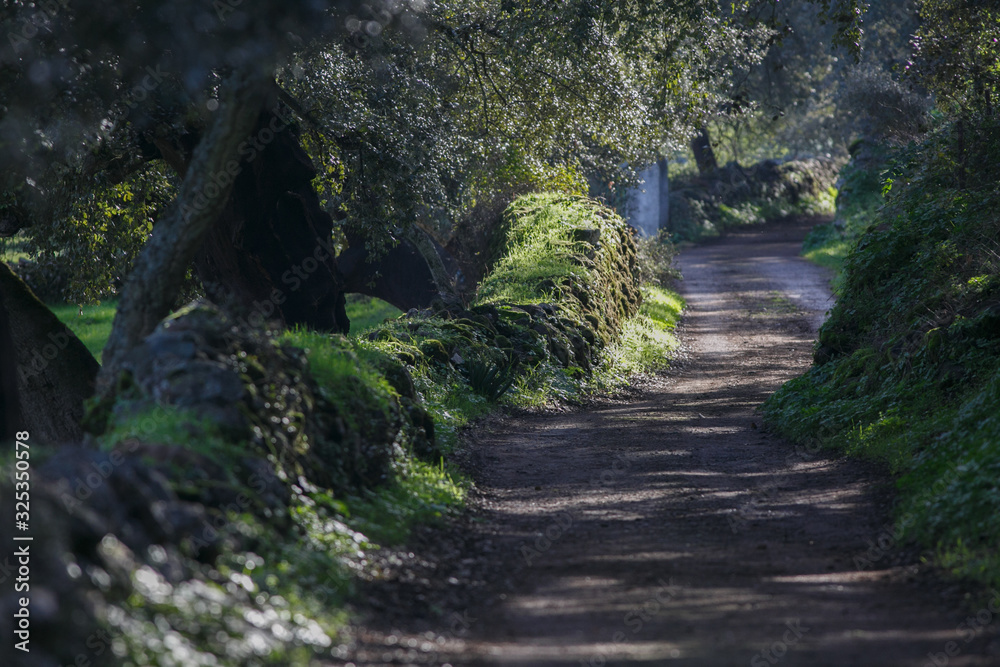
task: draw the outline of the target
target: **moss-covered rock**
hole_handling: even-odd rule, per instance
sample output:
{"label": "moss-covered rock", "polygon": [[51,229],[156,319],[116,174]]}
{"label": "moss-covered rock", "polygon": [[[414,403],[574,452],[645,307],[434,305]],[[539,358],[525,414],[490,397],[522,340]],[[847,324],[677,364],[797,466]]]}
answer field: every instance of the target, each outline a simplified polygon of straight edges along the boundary
{"label": "moss-covered rock", "polygon": [[550,354],[564,367],[575,365],[588,370],[600,349],[608,343],[624,321],[636,313],[640,305],[638,258],[632,230],[613,211],[589,199],[562,195],[529,195],[516,200],[506,212],[492,245],[492,268],[480,286],[475,308],[495,307],[500,320],[515,326],[525,327],[545,337]]}
{"label": "moss-covered rock", "polygon": [[[637,259],[631,231],[612,211],[580,197],[534,195],[514,202],[495,241],[499,257],[473,305],[441,301],[434,308],[383,324],[360,340],[303,331],[281,332],[247,331],[210,304],[197,303],[166,319],[128,358],[114,390],[88,408],[89,449],[81,447],[40,476],[38,514],[51,528],[44,556],[39,548],[39,580],[61,587],[52,622],[38,621],[39,637],[56,637],[65,625],[65,641],[45,641],[54,648],[39,664],[70,664],[87,650],[79,645],[98,632],[115,631],[130,662],[141,664],[205,664],[216,655],[218,664],[234,665],[258,650],[262,664],[307,664],[330,639],[305,614],[276,612],[275,596],[257,595],[271,579],[239,564],[263,562],[255,552],[278,554],[275,587],[296,568],[340,562],[323,541],[347,529],[338,518],[344,499],[389,491],[418,463],[409,453],[440,465],[442,453],[436,435],[455,433],[451,422],[434,424],[422,396],[446,393],[470,414],[480,414],[529,373],[543,372],[565,387],[597,367],[598,357],[640,305]],[[94,471],[110,471],[96,483],[100,490],[73,490],[73,480],[88,480]],[[68,583],[62,553],[72,553],[83,575]],[[305,599],[313,583],[327,581],[326,572],[312,572],[296,588]],[[175,654],[164,650],[166,636],[184,638]],[[400,510],[392,503],[378,509],[383,518]],[[259,629],[249,619],[280,619]],[[355,552],[362,535],[347,540]],[[321,515],[316,502],[331,511]]]}

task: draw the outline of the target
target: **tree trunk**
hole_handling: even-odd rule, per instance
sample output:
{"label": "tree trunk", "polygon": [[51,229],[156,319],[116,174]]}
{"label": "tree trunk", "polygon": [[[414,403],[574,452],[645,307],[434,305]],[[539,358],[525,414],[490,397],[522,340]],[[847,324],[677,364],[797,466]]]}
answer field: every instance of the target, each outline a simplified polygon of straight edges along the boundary
{"label": "tree trunk", "polygon": [[308,156],[301,146],[297,130],[277,107],[277,87],[272,85],[268,101],[252,132],[263,149],[254,149],[234,183],[231,196],[218,220],[212,227],[195,259],[195,269],[209,296],[219,304],[248,315],[253,326],[272,318],[289,325],[302,324],[317,330],[347,332],[349,327],[343,291],[344,279],[338,268],[332,243],[333,220],[323,209],[312,185],[315,171]]}
{"label": "tree trunk", "polygon": [[661,231],[665,230],[670,232],[670,222],[669,159],[663,158],[658,162],[659,170],[659,222],[658,227]]}
{"label": "tree trunk", "polygon": [[712,172],[718,168],[716,157],[712,148],[710,138],[707,127],[702,126],[690,143],[690,147],[695,157],[696,162],[700,175],[704,176]]}
{"label": "tree trunk", "polygon": [[109,339],[103,353],[104,364],[98,379],[98,389],[103,392],[111,386],[121,370],[124,357],[168,315],[175,302],[184,276],[210,228],[227,205],[234,175],[240,167],[237,156],[250,139],[265,98],[267,78],[260,72],[236,71],[220,87],[220,102],[206,134],[195,149],[174,205],[158,223],[151,238],[137,260],[124,288]]}
{"label": "tree trunk", "polygon": [[93,394],[99,365],[86,347],[31,291],[4,263],[0,262],[0,344],[4,347],[0,361],[0,440],[11,440],[14,433],[22,430],[30,432],[32,441],[46,445],[77,441],[82,437],[83,401]]}

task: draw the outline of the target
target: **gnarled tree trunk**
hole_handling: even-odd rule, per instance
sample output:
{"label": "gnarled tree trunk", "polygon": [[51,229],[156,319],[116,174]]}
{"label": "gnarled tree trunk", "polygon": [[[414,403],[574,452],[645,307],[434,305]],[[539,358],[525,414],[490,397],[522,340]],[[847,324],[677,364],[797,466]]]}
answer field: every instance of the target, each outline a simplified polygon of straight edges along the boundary
{"label": "gnarled tree trunk", "polygon": [[99,365],[86,347],[31,291],[4,263],[0,262],[0,441],[11,440],[17,431],[28,431],[33,441],[47,445],[80,440],[82,436],[83,401],[93,394]]}
{"label": "gnarled tree trunk", "polygon": [[101,392],[110,386],[121,371],[124,357],[168,315],[176,299],[184,276],[210,228],[227,205],[234,174],[239,167],[238,150],[251,136],[264,102],[268,78],[263,72],[238,70],[221,85],[220,102],[206,134],[198,144],[185,173],[176,202],[155,228],[154,233],[140,255],[124,287],[110,336],[103,354],[104,365],[98,378],[98,388]]}
{"label": "gnarled tree trunk", "polygon": [[402,310],[428,307],[438,296],[454,294],[462,280],[462,274],[457,264],[447,251],[426,232],[417,226],[413,226],[406,233],[400,243],[386,251],[384,255],[374,258],[369,257],[362,238],[348,234],[349,247],[338,257],[338,264],[345,277],[344,289],[348,292],[355,292],[379,298]]}
{"label": "gnarled tree trunk", "polygon": [[707,127],[702,126],[690,143],[690,147],[694,155],[700,175],[705,175],[710,173],[718,168],[717,160],[712,147]]}
{"label": "gnarled tree trunk", "polygon": [[195,269],[209,296],[217,302],[243,312],[256,324],[265,319],[278,319],[288,325],[301,324],[324,331],[348,332],[349,324],[345,309],[344,279],[338,268],[332,241],[333,220],[323,209],[312,185],[315,170],[300,143],[297,129],[277,106],[277,87],[271,85],[269,98],[252,131],[252,141],[245,147],[243,169],[235,180],[229,201],[208,233],[195,259]]}

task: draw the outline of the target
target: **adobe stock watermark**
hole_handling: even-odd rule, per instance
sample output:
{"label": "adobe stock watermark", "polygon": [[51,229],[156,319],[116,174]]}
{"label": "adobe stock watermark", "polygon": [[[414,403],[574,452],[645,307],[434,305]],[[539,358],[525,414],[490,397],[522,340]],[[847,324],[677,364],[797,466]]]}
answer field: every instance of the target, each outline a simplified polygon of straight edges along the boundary
{"label": "adobe stock watermark", "polygon": [[90,462],[72,478],[64,477],[55,482],[58,491],[59,499],[65,509],[71,512],[84,503],[104,484],[108,481],[118,468],[128,460],[128,455],[134,453],[146,436],[156,433],[167,419],[167,415],[157,412],[151,412],[134,421],[132,436],[110,451],[104,459]]}
{"label": "adobe stock watermark", "polygon": [[[959,624],[956,628],[961,635],[962,645],[957,641],[949,641],[943,646],[941,651],[930,652],[926,655],[928,659],[922,667],[946,667],[951,664],[951,660],[960,655],[964,647],[979,636],[994,623],[1000,613],[1000,590],[991,589],[992,596],[985,606]],[[995,632],[996,628],[989,628]]]}
{"label": "adobe stock watermark", "polygon": [[[570,512],[560,512],[550,524],[536,538],[533,544],[521,543],[518,547],[518,551],[521,557],[528,566],[532,566],[535,560],[548,551],[576,522],[576,518]],[[632,467],[632,461],[627,453],[619,453],[613,459],[611,466],[594,475],[589,481],[589,487],[597,489],[613,486]]]}
{"label": "adobe stock watermark", "polygon": [[[894,523],[884,525],[882,529],[874,538],[867,538],[868,548],[854,556],[853,563],[857,570],[862,571],[873,567],[897,548],[904,532],[916,522],[917,518],[911,511],[900,516]],[[927,492],[932,497],[936,497],[945,491],[947,486],[955,479],[956,467],[952,466],[949,470],[936,479]],[[922,559],[933,560],[934,554],[933,550],[927,549],[920,554]]]}
{"label": "adobe stock watermark", "polygon": [[424,661],[428,664],[440,664],[447,654],[441,647],[449,641],[461,640],[467,636],[473,626],[479,619],[470,615],[468,608],[460,612],[452,612],[446,621],[449,625],[448,630],[438,634],[435,642],[436,648],[431,655],[426,656]]}
{"label": "adobe stock watermark", "polygon": [[28,355],[30,360],[26,363],[18,363],[17,368],[18,379],[22,384],[29,379],[41,375],[49,366],[69,345],[71,338],[70,330],[66,327],[55,331],[49,332],[47,336],[48,342],[33,347]]}
{"label": "adobe stock watermark", "polygon": [[[285,270],[281,277],[281,281],[287,288],[274,287],[265,299],[252,301],[249,315],[239,315],[234,317],[235,321],[243,327],[261,328],[287,299],[288,295],[298,291],[323,267],[328,259],[336,257],[337,251],[333,240],[316,238],[316,245],[311,253],[305,256]],[[218,283],[209,283],[209,293],[214,294],[222,301],[226,301],[228,292]]]}
{"label": "adobe stock watermark", "polygon": [[203,211],[230,186],[246,165],[251,164],[279,134],[288,128],[295,120],[278,104],[271,109],[271,117],[267,124],[248,137],[237,146],[237,154],[240,159],[230,159],[223,168],[210,175],[205,183],[201,184],[199,190],[189,202],[185,202],[181,205],[180,214],[185,219],[189,219],[194,213]]}
{"label": "adobe stock watermark", "polygon": [[[216,508],[218,512],[212,514],[202,522],[201,530],[190,533],[185,538],[192,553],[196,557],[204,550],[212,547],[232,523],[231,516],[245,514],[255,506],[255,500],[246,491],[240,491],[233,500]],[[245,487],[259,497],[267,490],[267,482],[261,474],[254,472],[248,478]]]}
{"label": "adobe stock watermark", "polygon": [[[601,652],[595,653],[588,660],[580,659],[580,667],[604,667],[607,663],[609,654],[613,655],[642,631],[646,624],[662,613],[669,603],[679,595],[683,587],[675,585],[671,577],[667,582],[661,576],[657,582],[659,586],[653,596],[632,608],[623,616],[622,623],[624,629],[616,630],[611,637],[611,641],[614,647],[609,653]],[[679,653],[673,657],[680,657]]]}
{"label": "adobe stock watermark", "polygon": [[821,442],[818,438],[809,441],[806,445],[796,445],[792,452],[787,455],[784,462],[784,469],[764,483],[752,490],[750,497],[731,513],[727,515],[727,522],[731,530],[735,534],[739,532],[751,521],[759,516],[758,506],[762,505],[775,497],[778,489],[790,482],[793,467],[798,463],[813,461],[822,447]]}
{"label": "adobe stock watermark", "polygon": [[[145,67],[146,74],[142,76],[136,84],[127,89],[120,101],[130,110],[134,109],[162,84],[168,75],[158,63],[155,67],[150,66]],[[82,139],[80,148],[86,153],[94,150],[102,144],[112,142],[117,125],[114,121],[104,120],[94,132],[85,134]],[[52,170],[58,177],[64,177],[75,172],[74,167],[68,162],[63,162],[56,160],[51,165]],[[169,130],[169,125],[161,122],[157,125],[156,133],[165,128]],[[114,118],[116,113],[109,109],[106,113],[106,119]]]}
{"label": "adobe stock watermark", "polygon": [[811,629],[802,625],[801,620],[796,619],[785,623],[786,629],[780,639],[774,641],[766,648],[754,655],[750,661],[751,667],[766,667],[776,664],[782,660],[789,650],[798,644],[806,633]]}
{"label": "adobe stock watermark", "polygon": [[154,67],[147,66],[145,70],[147,73],[137,84],[127,91],[123,99],[124,103],[132,110],[140,103],[146,100],[149,94],[157,89],[164,79],[166,75],[161,69],[159,63]]}
{"label": "adobe stock watermark", "polygon": [[561,512],[555,518],[535,540],[532,545],[522,543],[519,548],[520,555],[528,566],[532,566],[535,560],[550,549],[555,541],[561,538],[574,522],[573,516],[567,512]]}
{"label": "adobe stock watermark", "polygon": [[23,15],[12,23],[12,29],[7,31],[7,38],[15,54],[20,54],[21,50],[26,47],[28,43],[38,35],[40,30],[51,32],[51,24],[61,10],[67,9],[69,5],[69,0],[42,0],[35,2],[36,11],[28,15]]}

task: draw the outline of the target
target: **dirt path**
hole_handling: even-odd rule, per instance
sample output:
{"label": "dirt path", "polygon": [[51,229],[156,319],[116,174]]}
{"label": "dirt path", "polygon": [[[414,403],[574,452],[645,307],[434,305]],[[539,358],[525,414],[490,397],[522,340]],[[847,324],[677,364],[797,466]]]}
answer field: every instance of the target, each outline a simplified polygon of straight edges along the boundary
{"label": "dirt path", "polygon": [[[682,335],[688,347],[686,363],[630,401],[605,403],[574,413],[511,418],[478,436],[469,455],[478,475],[480,519],[466,527],[475,549],[484,549],[494,581],[436,610],[447,625],[413,643],[409,662],[505,665],[614,665],[618,664],[871,666],[1000,664],[1000,658],[987,656],[988,632],[968,643],[953,601],[914,583],[913,569],[904,567],[889,532],[885,490],[878,487],[879,476],[860,464],[815,455],[763,432],[754,410],[778,385],[807,368],[816,329],[830,305],[826,273],[796,256],[809,220],[740,232],[681,254],[682,290],[689,306]],[[958,655],[945,656],[953,641]]]}

